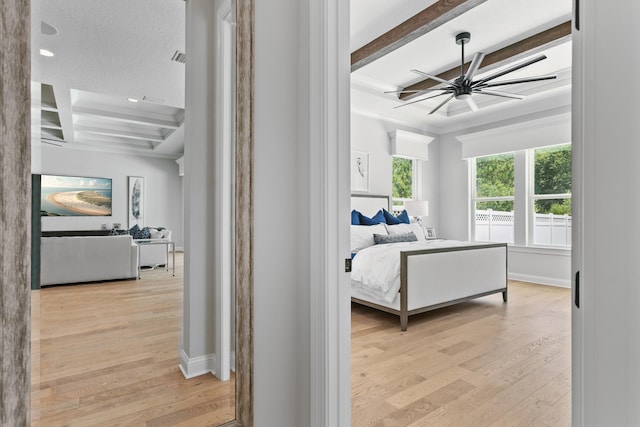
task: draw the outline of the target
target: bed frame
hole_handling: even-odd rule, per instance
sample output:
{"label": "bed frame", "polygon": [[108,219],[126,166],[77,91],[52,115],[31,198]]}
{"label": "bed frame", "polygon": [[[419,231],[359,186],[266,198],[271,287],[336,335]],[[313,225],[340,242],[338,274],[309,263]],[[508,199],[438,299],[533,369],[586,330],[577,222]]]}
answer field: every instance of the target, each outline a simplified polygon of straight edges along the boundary
{"label": "bed frame", "polygon": [[[401,251],[400,294],[393,303],[386,304],[354,291],[352,293],[352,301],[356,303],[400,316],[401,331],[406,331],[409,316],[456,304],[500,292],[505,303],[508,299],[507,278],[507,243],[471,243],[470,245],[409,251]],[[389,205],[389,196],[352,195],[352,209],[357,209],[368,215],[373,215],[376,211],[373,207],[377,202],[378,209]]]}

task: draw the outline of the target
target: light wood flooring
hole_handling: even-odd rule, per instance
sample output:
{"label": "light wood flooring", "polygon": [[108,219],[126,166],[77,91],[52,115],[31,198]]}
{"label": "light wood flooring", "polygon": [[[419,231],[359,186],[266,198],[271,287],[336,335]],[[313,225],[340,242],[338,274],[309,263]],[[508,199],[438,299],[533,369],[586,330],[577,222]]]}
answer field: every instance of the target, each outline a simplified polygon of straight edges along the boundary
{"label": "light wood flooring", "polygon": [[[500,294],[411,317],[407,333],[400,331],[397,317],[357,305],[352,305],[352,423],[354,427],[377,426],[532,426],[545,427],[570,426],[570,290],[510,281],[509,302],[504,305]],[[162,269],[142,272],[142,280],[54,287],[32,292],[32,426],[209,426],[234,418],[234,381],[223,383],[208,374],[186,381],[178,368],[177,350],[182,318],[182,254],[177,255],[176,278]]]}
{"label": "light wood flooring", "polygon": [[454,426],[459,427],[514,426],[561,427],[570,426],[571,399],[570,386],[571,371],[570,290],[510,281],[509,286],[509,302],[503,305],[501,293],[469,302],[410,317],[407,332],[400,332],[398,317],[352,304],[352,423],[355,427],[378,426]]}
{"label": "light wood flooring", "polygon": [[234,381],[220,382],[211,375],[185,380],[178,367],[178,348],[181,331],[183,284],[183,254],[177,253],[176,278],[163,269],[142,272],[142,280],[133,280],[51,287],[32,292],[32,397],[31,408],[32,426],[203,426],[216,425],[234,418]]}

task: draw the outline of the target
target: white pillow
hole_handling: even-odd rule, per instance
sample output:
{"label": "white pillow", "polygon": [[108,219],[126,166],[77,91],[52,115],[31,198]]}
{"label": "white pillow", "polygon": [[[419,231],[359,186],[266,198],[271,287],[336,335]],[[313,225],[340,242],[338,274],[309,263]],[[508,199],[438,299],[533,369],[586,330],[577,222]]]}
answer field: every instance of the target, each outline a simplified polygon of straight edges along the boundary
{"label": "white pillow", "polygon": [[386,229],[390,235],[403,234],[407,233],[412,232],[416,235],[418,241],[426,241],[424,230],[419,223],[404,224],[390,225],[386,225]]}
{"label": "white pillow", "polygon": [[373,234],[381,234],[385,235],[388,234],[384,224],[378,224],[373,226],[357,225],[351,225],[351,252],[355,253],[360,250],[375,244]]}
{"label": "white pillow", "polygon": [[154,239],[158,239],[162,238],[163,234],[162,232],[155,228],[149,228],[150,238]]}

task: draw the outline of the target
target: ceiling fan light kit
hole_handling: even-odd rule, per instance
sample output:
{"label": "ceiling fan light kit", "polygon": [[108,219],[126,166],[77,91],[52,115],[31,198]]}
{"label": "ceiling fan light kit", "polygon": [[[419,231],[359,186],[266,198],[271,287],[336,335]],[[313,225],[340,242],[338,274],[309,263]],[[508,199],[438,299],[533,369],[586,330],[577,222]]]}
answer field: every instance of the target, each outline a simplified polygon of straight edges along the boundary
{"label": "ceiling fan light kit", "polygon": [[[481,79],[474,80],[475,75],[479,69],[485,54],[481,52],[475,53],[466,73],[464,67],[465,62],[464,45],[470,42],[471,36],[470,32],[461,32],[455,36],[456,44],[461,45],[461,63],[460,76],[453,80],[446,80],[413,68],[411,71],[422,76],[440,82],[439,87],[422,90],[393,91],[384,93],[395,93],[399,95],[403,93],[410,93],[419,96],[427,94],[431,95],[394,107],[398,108],[445,95],[450,95],[428,114],[433,114],[450,101],[454,99],[465,101],[472,111],[478,111],[478,107],[474,100],[472,95],[479,94],[519,100],[525,99],[523,95],[493,90],[493,87],[555,79],[557,75],[547,75],[493,82],[498,78],[548,58],[543,53],[531,59],[518,63]],[[441,92],[435,94],[431,92]]]}

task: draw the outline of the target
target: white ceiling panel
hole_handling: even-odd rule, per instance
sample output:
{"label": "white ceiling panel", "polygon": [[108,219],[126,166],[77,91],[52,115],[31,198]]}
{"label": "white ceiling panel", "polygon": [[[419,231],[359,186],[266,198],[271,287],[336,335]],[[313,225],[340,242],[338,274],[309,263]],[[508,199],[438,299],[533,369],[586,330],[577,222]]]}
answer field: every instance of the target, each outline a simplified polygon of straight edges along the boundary
{"label": "white ceiling panel", "polygon": [[[82,144],[96,146],[103,144],[112,151],[112,139],[116,138],[119,145],[130,143],[140,150],[139,140],[144,140],[147,148],[140,153],[177,159],[183,152],[183,143],[165,144],[176,130],[182,126],[184,115],[185,64],[172,61],[175,51],[185,51],[185,2],[178,0],[48,0],[41,2],[41,19],[58,31],[52,35],[40,34],[40,47],[54,52],[54,57],[39,57],[42,81],[52,87],[57,102],[56,109],[68,148],[77,148]],[[153,102],[130,103],[127,98],[141,99],[146,98]]]}

